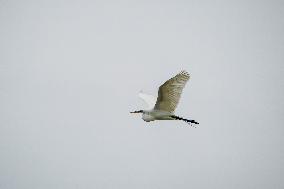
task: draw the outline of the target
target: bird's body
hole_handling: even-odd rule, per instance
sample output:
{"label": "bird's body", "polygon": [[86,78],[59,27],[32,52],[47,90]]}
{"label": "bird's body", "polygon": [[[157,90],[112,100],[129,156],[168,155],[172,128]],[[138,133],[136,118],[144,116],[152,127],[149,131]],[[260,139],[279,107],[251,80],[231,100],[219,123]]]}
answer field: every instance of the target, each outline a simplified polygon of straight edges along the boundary
{"label": "bird's body", "polygon": [[153,109],[151,110],[144,110],[142,115],[142,119],[147,122],[148,122],[156,120],[174,120],[174,118],[172,118],[173,114],[169,112],[158,110]]}
{"label": "bird's body", "polygon": [[142,113],[142,119],[147,122],[153,121],[156,120],[180,120],[184,121],[188,123],[192,123],[199,124],[199,123],[193,120],[191,120],[185,119],[175,115],[174,112],[177,106],[183,89],[186,83],[189,79],[190,78],[189,74],[185,71],[182,71],[174,77],[166,81],[164,84],[159,87],[158,96],[155,103],[154,97],[151,96],[140,92],[139,95],[148,105],[150,109],[148,110],[142,110],[131,112],[132,113]]}

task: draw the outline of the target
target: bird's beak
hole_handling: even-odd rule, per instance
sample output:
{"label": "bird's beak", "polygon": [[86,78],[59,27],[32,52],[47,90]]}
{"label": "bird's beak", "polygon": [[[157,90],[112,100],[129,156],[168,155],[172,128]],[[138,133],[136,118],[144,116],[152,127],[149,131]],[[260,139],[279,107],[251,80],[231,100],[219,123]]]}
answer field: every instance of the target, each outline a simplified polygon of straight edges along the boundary
{"label": "bird's beak", "polygon": [[142,113],[141,109],[140,111],[133,111],[129,113]]}

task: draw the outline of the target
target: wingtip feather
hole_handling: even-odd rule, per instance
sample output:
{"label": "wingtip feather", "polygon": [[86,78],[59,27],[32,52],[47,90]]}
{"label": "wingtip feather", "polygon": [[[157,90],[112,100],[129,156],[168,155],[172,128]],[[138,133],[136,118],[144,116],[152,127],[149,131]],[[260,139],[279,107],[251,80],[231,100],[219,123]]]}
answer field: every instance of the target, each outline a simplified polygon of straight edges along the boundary
{"label": "wingtip feather", "polygon": [[186,70],[182,70],[179,74],[183,75],[189,78],[190,76],[190,75]]}

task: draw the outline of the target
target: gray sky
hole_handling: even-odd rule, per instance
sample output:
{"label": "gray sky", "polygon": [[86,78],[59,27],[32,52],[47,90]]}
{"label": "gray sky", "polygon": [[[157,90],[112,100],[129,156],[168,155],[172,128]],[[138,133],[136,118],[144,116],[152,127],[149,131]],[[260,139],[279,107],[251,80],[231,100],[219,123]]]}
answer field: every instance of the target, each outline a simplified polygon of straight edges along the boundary
{"label": "gray sky", "polygon": [[[16,1],[0,0],[0,7],[0,166],[0,189],[61,189],[86,188],[111,189],[115,188],[156,189],[188,188],[203,189],[213,188],[224,189],[251,189],[284,188],[283,176],[284,172],[284,78],[284,2],[279,0],[247,1],[99,1],[54,1]],[[137,95],[140,90],[156,95],[159,85],[183,69],[191,73],[191,78],[184,91],[176,113],[187,118],[196,120],[201,123],[196,130],[183,122],[175,121],[160,121],[145,123],[140,116],[130,115],[129,111],[143,108],[143,104]]]}

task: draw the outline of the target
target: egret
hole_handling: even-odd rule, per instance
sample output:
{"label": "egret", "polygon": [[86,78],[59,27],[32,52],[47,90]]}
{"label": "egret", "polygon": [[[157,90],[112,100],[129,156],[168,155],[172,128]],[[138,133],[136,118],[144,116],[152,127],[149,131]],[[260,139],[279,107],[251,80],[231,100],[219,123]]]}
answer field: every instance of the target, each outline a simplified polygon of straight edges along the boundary
{"label": "egret", "polygon": [[183,70],[175,76],[167,81],[159,87],[158,93],[158,97],[156,98],[150,95],[142,93],[142,92],[139,93],[139,97],[147,103],[149,108],[148,110],[141,110],[129,112],[132,113],[142,113],[142,119],[147,122],[158,120],[181,120],[186,122],[190,124],[200,124],[196,121],[183,118],[174,114],[175,110],[176,109],[181,96],[182,91],[190,77],[189,73],[187,71]]}

